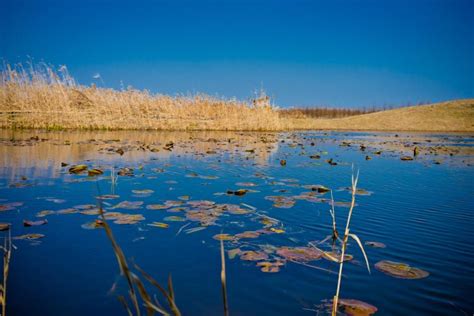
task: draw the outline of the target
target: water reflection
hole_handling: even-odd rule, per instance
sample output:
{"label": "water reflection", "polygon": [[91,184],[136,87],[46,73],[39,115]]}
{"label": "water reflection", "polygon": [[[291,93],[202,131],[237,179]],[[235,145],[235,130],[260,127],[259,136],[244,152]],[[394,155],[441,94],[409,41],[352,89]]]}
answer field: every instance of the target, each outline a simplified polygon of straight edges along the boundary
{"label": "water reflection", "polygon": [[263,165],[267,164],[270,158],[278,149],[277,133],[221,132],[184,132],[180,131],[172,132],[128,131],[66,131],[56,132],[0,130],[0,154],[1,176],[11,181],[15,181],[24,176],[29,177],[56,178],[60,176],[60,166],[62,162],[69,163],[77,163],[88,161],[112,164],[125,161],[129,163],[149,158],[165,160],[178,155],[201,157],[205,155],[225,154],[229,157],[242,155],[258,164]]}

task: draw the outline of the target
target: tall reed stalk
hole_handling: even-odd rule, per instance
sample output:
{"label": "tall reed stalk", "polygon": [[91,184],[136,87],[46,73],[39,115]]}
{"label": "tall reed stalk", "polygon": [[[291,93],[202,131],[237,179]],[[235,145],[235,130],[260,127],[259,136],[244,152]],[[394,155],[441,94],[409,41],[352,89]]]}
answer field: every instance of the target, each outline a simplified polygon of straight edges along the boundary
{"label": "tall reed stalk", "polygon": [[[355,179],[352,173],[351,180],[351,197],[352,195],[351,203],[347,219],[344,235],[342,241],[341,251],[341,255],[339,261],[339,269],[337,287],[335,296],[333,297],[332,316],[336,316],[341,285],[342,275],[344,262],[344,258],[346,250],[349,237],[353,238],[358,244],[364,256],[369,274],[370,270],[369,262],[362,244],[360,240],[357,235],[350,233],[350,223],[354,207],[355,207],[355,201],[357,189],[357,185],[359,177],[359,173],[358,170]],[[333,216],[333,224],[335,222]]]}
{"label": "tall reed stalk", "polygon": [[3,253],[4,251],[3,260],[3,281],[1,285],[0,283],[0,303],[2,307],[2,312],[1,316],[6,316],[7,283],[9,272],[9,266],[11,258],[12,248],[11,237],[11,233],[9,229],[8,234],[8,235],[4,240]]}
{"label": "tall reed stalk", "polygon": [[224,316],[228,316],[229,314],[228,302],[227,297],[226,276],[225,256],[224,247],[223,241],[221,239],[220,244],[221,264],[221,280],[222,288],[223,300],[224,312]]}

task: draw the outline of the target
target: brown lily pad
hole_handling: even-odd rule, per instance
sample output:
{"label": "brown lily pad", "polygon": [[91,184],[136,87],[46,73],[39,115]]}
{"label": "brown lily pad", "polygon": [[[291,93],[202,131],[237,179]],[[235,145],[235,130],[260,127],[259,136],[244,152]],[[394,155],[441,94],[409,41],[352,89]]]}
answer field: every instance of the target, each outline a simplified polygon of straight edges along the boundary
{"label": "brown lily pad", "polygon": [[249,238],[251,239],[258,238],[260,235],[261,234],[255,231],[246,231],[242,233],[240,233],[235,235],[235,238],[242,239]]}
{"label": "brown lily pad", "polygon": [[251,261],[255,261],[266,260],[269,258],[268,254],[262,251],[243,251],[240,255],[240,259],[242,260]]}
{"label": "brown lily pad", "polygon": [[43,217],[53,214],[57,213],[56,212],[51,210],[43,210],[39,212],[36,215],[36,217]]}
{"label": "brown lily pad", "polygon": [[0,231],[6,231],[10,229],[11,224],[9,223],[0,223]]}
{"label": "brown lily pad", "polygon": [[24,234],[19,236],[13,237],[13,239],[20,240],[32,240],[39,239],[45,237],[45,235],[41,234]]}
{"label": "brown lily pad", "polygon": [[23,224],[25,227],[38,226],[44,225],[48,223],[48,222],[45,218],[45,220],[32,221],[28,220],[25,220],[24,219]]}
{"label": "brown lily pad", "polygon": [[256,266],[261,267],[261,271],[267,273],[276,273],[280,271],[280,266],[282,266],[285,264],[281,261],[276,261],[272,262],[268,261],[261,261],[263,262],[258,262]]}
{"label": "brown lily pad", "polygon": [[390,261],[382,260],[375,264],[375,268],[380,271],[386,274],[396,278],[409,279],[419,279],[424,278],[429,276],[429,272],[413,267],[409,266],[408,264]]}
{"label": "brown lily pad", "polygon": [[233,240],[234,238],[234,237],[228,234],[217,234],[213,236],[213,239],[217,240],[228,241]]}
{"label": "brown lily pad", "polygon": [[89,222],[82,225],[80,226],[84,229],[90,230],[92,229],[103,228],[104,226],[104,224],[102,220],[94,220],[96,221]]}
{"label": "brown lily pad", "polygon": [[317,260],[321,258],[323,254],[323,252],[315,248],[311,247],[282,247],[277,250],[277,255],[284,257],[285,259],[297,261],[302,262],[307,262]]}
{"label": "brown lily pad", "polygon": [[374,314],[378,311],[377,307],[362,301],[353,299],[342,299],[342,298],[338,300],[338,310],[349,316],[369,316]]}

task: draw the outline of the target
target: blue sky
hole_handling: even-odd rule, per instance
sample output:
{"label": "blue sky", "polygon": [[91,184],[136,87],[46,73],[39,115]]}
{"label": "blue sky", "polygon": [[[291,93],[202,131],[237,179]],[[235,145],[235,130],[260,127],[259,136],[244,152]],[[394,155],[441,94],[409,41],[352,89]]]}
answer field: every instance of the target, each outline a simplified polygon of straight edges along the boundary
{"label": "blue sky", "polygon": [[46,1],[0,0],[0,57],[11,63],[32,59],[59,65],[66,65],[80,83],[91,84],[94,73],[100,73],[106,86],[119,88],[121,80],[124,85],[169,94],[204,92],[209,94],[246,99],[262,86],[278,105],[324,105],[353,107],[391,105],[474,97],[474,0],[420,1],[350,1],[228,1]]}

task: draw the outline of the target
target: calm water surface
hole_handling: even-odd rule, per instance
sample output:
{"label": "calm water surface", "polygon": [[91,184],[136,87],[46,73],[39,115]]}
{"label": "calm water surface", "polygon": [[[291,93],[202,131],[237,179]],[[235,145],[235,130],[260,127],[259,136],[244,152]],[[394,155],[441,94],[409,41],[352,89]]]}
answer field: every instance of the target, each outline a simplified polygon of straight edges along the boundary
{"label": "calm water surface", "polygon": [[[295,247],[322,240],[331,233],[329,193],[313,195],[314,200],[294,198],[312,189],[307,185],[321,185],[333,189],[336,202],[349,202],[350,194],[342,188],[349,187],[352,167],[360,170],[359,186],[373,194],[358,196],[350,230],[363,240],[385,243],[386,248],[366,248],[372,272],[367,272],[362,254],[355,243],[348,244],[348,252],[355,257],[344,266],[341,297],[361,300],[376,306],[380,315],[471,315],[474,311],[474,245],[474,174],[473,159],[474,137],[470,135],[438,135],[374,133],[334,133],[312,132],[297,133],[127,132],[22,132],[0,131],[0,222],[12,223],[11,236],[33,233],[45,234],[44,238],[33,240],[15,240],[8,286],[8,315],[126,315],[125,311],[117,300],[117,295],[126,295],[127,287],[120,275],[113,251],[103,229],[84,229],[82,225],[94,221],[98,216],[78,213],[62,214],[58,211],[86,204],[96,204],[95,196],[115,193],[119,198],[104,201],[105,211],[144,215],[145,219],[135,224],[119,225],[111,222],[111,226],[127,257],[162,283],[172,273],[178,305],[185,315],[222,315],[219,243],[213,236],[222,232],[230,235],[264,229],[263,219],[270,217],[274,227],[285,233],[261,234],[258,238],[224,242],[226,249],[266,250],[272,260],[278,257],[274,249],[284,246]],[[277,273],[262,273],[255,262],[236,257],[227,261],[228,294],[231,315],[304,315],[325,314],[321,305],[335,294],[338,264],[324,259],[302,263],[286,261]],[[200,226],[200,221],[189,221],[189,212],[202,209],[191,201],[206,200],[221,204],[232,204],[241,214],[225,211],[210,225],[199,231],[188,230]],[[428,278],[414,280],[394,278],[375,269],[374,264],[381,260],[402,262],[429,272]],[[68,168],[75,163],[103,169],[105,174],[97,177],[69,173]],[[337,203],[336,214],[339,231],[343,231],[348,210],[343,203]],[[152,211],[146,206],[172,200],[184,203],[178,207]],[[119,176],[116,186],[111,185],[110,172],[133,167],[133,176]],[[112,208],[122,201],[144,202],[135,209]],[[23,220],[48,219],[44,226],[24,227]],[[422,151],[413,161],[400,161],[402,155],[411,155],[416,144]],[[250,189],[244,196],[228,195],[227,190]],[[287,204],[276,203],[267,196],[285,196]],[[149,226],[154,221],[170,224],[166,229]],[[56,212],[38,219],[37,214],[45,209]],[[181,216],[185,221],[167,221],[169,216]],[[135,193],[131,190],[154,190],[151,194]],[[317,246],[330,251],[331,244],[323,243]],[[337,165],[326,163],[331,157]],[[286,167],[279,163],[286,159]]]}

